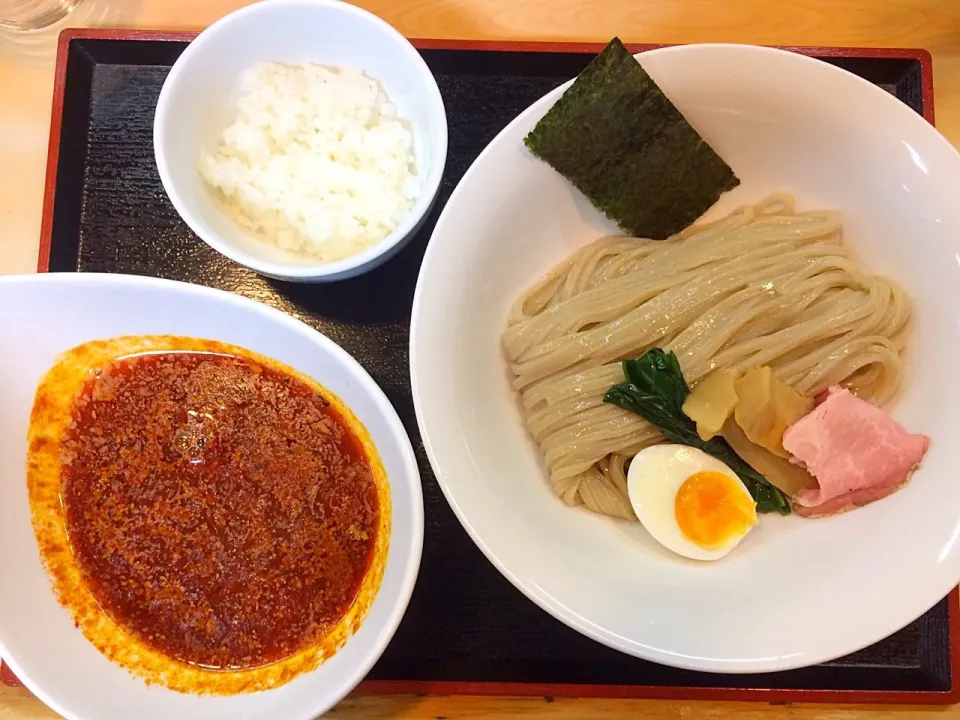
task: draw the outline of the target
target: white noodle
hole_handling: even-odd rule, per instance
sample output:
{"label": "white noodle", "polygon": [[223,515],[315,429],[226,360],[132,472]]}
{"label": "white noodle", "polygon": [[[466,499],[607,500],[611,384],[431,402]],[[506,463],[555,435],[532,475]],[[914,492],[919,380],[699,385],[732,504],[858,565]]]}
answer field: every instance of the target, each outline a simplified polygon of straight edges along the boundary
{"label": "white noodle", "polygon": [[625,464],[641,449],[663,439],[643,418],[602,401],[605,391],[624,378],[619,363],[657,346],[674,351],[691,386],[713,369],[770,366],[778,377],[805,394],[815,394],[838,382],[880,405],[890,401],[900,384],[905,327],[910,315],[910,299],[892,280],[862,272],[841,243],[841,216],[832,212],[796,213],[792,197],[777,194],[708,225],[696,225],[665,242],[623,237],[604,237],[572,254],[516,301],[502,342],[521,397],[527,426],[542,451],[556,492],[566,503],[617,517],[635,519],[626,493]]}

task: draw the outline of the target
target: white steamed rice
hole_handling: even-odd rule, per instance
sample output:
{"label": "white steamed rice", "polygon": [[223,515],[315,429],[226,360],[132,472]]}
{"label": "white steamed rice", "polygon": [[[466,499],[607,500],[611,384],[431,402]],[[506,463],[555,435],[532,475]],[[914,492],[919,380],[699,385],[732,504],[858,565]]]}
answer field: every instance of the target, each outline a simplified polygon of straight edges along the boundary
{"label": "white steamed rice", "polygon": [[202,178],[216,191],[237,223],[257,236],[284,249],[327,262],[350,257],[382,241],[397,227],[414,203],[421,189],[414,162],[412,134],[379,84],[356,67],[330,68],[314,64],[292,66],[265,62],[251,68],[242,76],[235,122],[225,129],[216,151],[200,150],[199,168]]}

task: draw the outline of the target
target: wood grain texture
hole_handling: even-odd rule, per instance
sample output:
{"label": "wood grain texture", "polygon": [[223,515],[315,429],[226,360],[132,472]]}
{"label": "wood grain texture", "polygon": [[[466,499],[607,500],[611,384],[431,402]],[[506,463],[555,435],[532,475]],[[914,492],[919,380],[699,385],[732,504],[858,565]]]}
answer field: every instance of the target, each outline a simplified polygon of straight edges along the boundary
{"label": "wood grain texture", "polygon": [[[923,47],[933,54],[938,127],[954,145],[960,144],[960,3],[956,0],[356,0],[361,5],[385,18],[408,36],[479,39],[515,39],[606,42],[614,33],[631,42],[658,43],[721,41],[784,45],[822,45]],[[24,38],[0,35],[0,85],[5,95],[0,107],[0,273],[33,271],[36,265],[53,74],[54,33]],[[635,717],[654,718],[733,718],[737,720],[818,720],[822,718],[911,719],[936,713],[960,720],[960,708],[925,708],[782,706],[654,701],[388,696],[352,696],[328,716],[347,719],[422,718],[426,720],[529,717],[557,719]],[[247,2],[239,0],[87,0],[85,11],[76,13],[67,24],[98,24],[147,28],[197,29]],[[0,720],[27,720],[58,717],[23,689],[0,687]]]}
{"label": "wood grain texture", "polygon": [[[955,720],[960,714],[955,708],[895,708],[874,706],[834,707],[827,705],[805,705],[801,706],[735,703],[698,703],[669,701],[607,700],[599,701],[553,698],[497,698],[466,696],[427,696],[398,695],[394,696],[351,696],[324,717],[334,720],[491,720],[620,720],[624,718],[642,718],[646,720],[935,720]],[[54,720],[61,717],[44,706],[23,688],[0,687],[0,720]]]}

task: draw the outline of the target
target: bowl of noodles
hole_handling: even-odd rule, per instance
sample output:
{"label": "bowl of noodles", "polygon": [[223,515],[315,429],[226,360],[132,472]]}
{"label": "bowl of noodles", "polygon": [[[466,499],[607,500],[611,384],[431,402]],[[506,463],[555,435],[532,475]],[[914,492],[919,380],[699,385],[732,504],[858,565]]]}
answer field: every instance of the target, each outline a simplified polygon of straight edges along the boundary
{"label": "bowl of noodles", "polygon": [[[669,197],[630,217],[600,197],[619,183],[602,181],[612,161],[583,169],[565,165],[556,127],[581,111],[563,105],[570,83],[551,92],[516,118],[479,156],[449,200],[427,249],[414,301],[411,334],[411,371],[418,421],[438,482],[462,524],[490,561],[536,604],[574,629],[617,650],[671,666],[714,672],[767,672],[825,662],[874,643],[919,617],[960,582],[960,496],[949,442],[960,430],[960,387],[952,380],[951,359],[960,341],[960,209],[949,195],[960,181],[960,155],[921,117],[888,93],[836,67],[789,52],[751,46],[695,45],[653,50],[635,59],[703,142],[683,159],[678,194],[719,189],[685,219]],[[670,164],[647,155],[656,171],[637,192],[655,197],[672,180],[659,171]],[[724,535],[701,518],[706,497],[722,497]]]}

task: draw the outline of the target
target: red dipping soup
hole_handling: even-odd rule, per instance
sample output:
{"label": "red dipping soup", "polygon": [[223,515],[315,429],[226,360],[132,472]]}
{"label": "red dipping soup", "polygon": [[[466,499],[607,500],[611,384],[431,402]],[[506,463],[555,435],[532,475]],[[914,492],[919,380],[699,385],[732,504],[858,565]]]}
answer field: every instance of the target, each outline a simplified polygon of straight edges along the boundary
{"label": "red dipping soup", "polygon": [[123,629],[170,658],[212,669],[246,669],[279,661],[324,640],[353,603],[373,557],[379,523],[378,489],[363,445],[334,407],[304,381],[250,359],[202,352],[163,352],[118,359],[88,381],[73,407],[73,420],[61,444],[62,492],[70,543],[86,583],[106,614]]}

